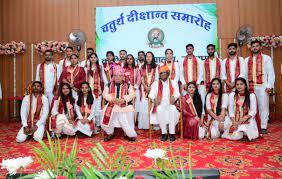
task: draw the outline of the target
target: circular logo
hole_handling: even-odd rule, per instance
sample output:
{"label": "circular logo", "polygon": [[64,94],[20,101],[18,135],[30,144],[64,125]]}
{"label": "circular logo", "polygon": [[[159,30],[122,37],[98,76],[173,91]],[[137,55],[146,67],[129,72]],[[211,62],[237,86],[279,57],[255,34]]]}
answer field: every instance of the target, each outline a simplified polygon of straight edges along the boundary
{"label": "circular logo", "polygon": [[160,28],[152,28],[148,33],[149,46],[156,48],[159,47],[163,47],[164,33]]}

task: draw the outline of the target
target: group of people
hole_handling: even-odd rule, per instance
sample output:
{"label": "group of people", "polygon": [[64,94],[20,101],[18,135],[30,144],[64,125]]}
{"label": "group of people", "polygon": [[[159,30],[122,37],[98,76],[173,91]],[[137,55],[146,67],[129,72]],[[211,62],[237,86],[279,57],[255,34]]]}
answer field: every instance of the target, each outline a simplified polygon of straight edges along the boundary
{"label": "group of people", "polygon": [[262,53],[261,41],[251,41],[251,55],[245,59],[237,55],[237,43],[229,43],[228,48],[228,57],[223,60],[215,56],[215,45],[211,44],[207,46],[208,57],[203,61],[199,59],[193,54],[194,50],[193,44],[187,44],[186,49],[187,54],[181,63],[174,58],[172,49],[166,49],[165,54],[166,60],[156,65],[154,53],[139,51],[137,61],[132,54],[127,54],[126,50],[120,50],[118,62],[112,50],[106,53],[106,62],[101,64],[93,48],[87,48],[87,60],[80,61],[78,56],[71,47],[67,47],[65,58],[59,62],[59,65],[54,62],[52,50],[46,50],[44,54],[44,61],[37,66],[36,79],[32,84],[32,93],[24,97],[21,108],[21,114],[22,126],[16,138],[16,142],[23,142],[31,134],[36,141],[42,139],[46,130],[51,131],[53,135],[59,137],[63,134],[72,136],[79,132],[89,136],[102,130],[106,133],[104,141],[112,140],[115,135],[114,128],[122,128],[125,138],[130,141],[135,141],[137,137],[135,126],[136,122],[139,129],[148,129],[152,127],[156,130],[161,129],[161,141],[176,141],[175,130],[181,117],[183,121],[183,129],[184,137],[195,140],[205,138],[213,139],[220,137],[235,140],[246,138],[250,140],[256,139],[260,133],[266,134],[269,115],[269,94],[274,86],[275,76],[272,59],[268,56]]}

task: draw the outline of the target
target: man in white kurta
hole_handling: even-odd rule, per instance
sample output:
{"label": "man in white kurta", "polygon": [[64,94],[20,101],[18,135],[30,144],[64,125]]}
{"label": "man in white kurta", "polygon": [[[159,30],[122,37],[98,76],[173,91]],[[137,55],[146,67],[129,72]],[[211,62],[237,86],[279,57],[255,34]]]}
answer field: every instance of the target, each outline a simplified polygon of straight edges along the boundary
{"label": "man in white kurta", "polygon": [[37,65],[36,76],[36,81],[41,81],[42,85],[43,85],[45,94],[48,99],[49,103],[50,106],[52,101],[52,100],[54,96],[54,92],[56,92],[56,89],[58,85],[59,74],[58,73],[59,66],[56,64],[55,63],[52,58],[53,56],[53,52],[51,51],[45,51],[44,54],[44,62],[40,64]]}
{"label": "man in white kurta", "polygon": [[211,82],[213,78],[217,78],[222,79],[223,74],[222,61],[221,59],[215,56],[215,45],[211,44],[210,43],[207,47],[208,58],[203,62],[203,69],[202,67],[204,74],[204,78],[203,78],[205,83],[206,91],[208,90],[211,85],[210,82]]}
{"label": "man in white kurta", "polygon": [[58,73],[59,79],[62,73],[65,68],[71,65],[71,62],[70,57],[73,53],[73,47],[70,47],[70,46],[66,48],[65,54],[65,58],[61,60],[60,59],[59,66],[59,67]]}
{"label": "man in white kurta", "polygon": [[[174,104],[179,97],[180,96],[179,91],[178,84],[174,82],[175,81],[169,79],[169,68],[166,66],[161,66],[159,70],[160,79],[152,84],[151,90],[149,94],[149,98],[154,102],[154,107],[152,110],[150,121],[151,124],[159,124],[161,128],[162,133],[162,137],[161,140],[165,142],[168,138],[167,134],[169,129],[169,135],[170,141],[174,141],[175,139],[175,128],[179,120],[180,113],[179,112]],[[168,131],[167,128],[167,124],[168,126]]]}
{"label": "man in white kurta", "polygon": [[[260,41],[254,41],[252,42],[251,43],[251,51],[252,55],[251,56],[246,58],[245,61],[245,68],[248,75],[247,76],[249,88],[250,91],[254,91],[257,97],[260,116],[262,133],[265,134],[267,133],[267,126],[269,118],[269,95],[271,91],[274,86],[275,78],[275,74],[273,64],[273,62],[270,56],[263,54],[262,55],[261,49],[262,49]],[[260,69],[256,69],[261,65],[258,65],[259,61],[262,66],[261,72],[262,76],[263,77],[259,80],[260,76],[258,76]],[[249,68],[249,64],[250,62],[250,65],[252,60],[252,66],[250,70]],[[262,58],[261,63],[259,59],[257,58]],[[254,81],[252,86],[250,82]],[[254,77],[252,78],[254,79],[250,79],[250,76]]]}
{"label": "man in white kurta", "polygon": [[225,91],[228,95],[233,91],[235,91],[235,79],[239,77],[241,77],[246,78],[245,67],[245,62],[243,58],[238,56],[237,53],[237,44],[235,43],[231,43],[229,44],[228,45],[228,51],[229,57],[223,60],[222,64],[222,68],[223,74],[222,79],[225,83]]}
{"label": "man in white kurta", "polygon": [[[25,96],[22,102],[21,109],[21,122],[22,126],[16,137],[16,141],[20,143],[25,141],[27,139],[28,135],[33,135],[33,139],[37,141],[42,140],[45,129],[45,124],[48,116],[49,110],[49,105],[47,97],[41,93],[42,89],[42,83],[38,81],[34,81],[32,85],[32,93],[29,95]],[[38,102],[39,98],[40,98],[41,103]],[[42,107],[37,107],[37,105],[39,105]]]}
{"label": "man in white kurta", "polygon": [[[134,127],[134,109],[132,101],[135,96],[134,90],[132,85],[124,83],[123,78],[124,73],[123,68],[117,65],[114,68],[112,81],[106,86],[103,92],[103,97],[108,103],[104,108],[103,119],[102,117],[101,125],[102,129],[108,134],[104,139],[104,141],[108,141],[114,139],[114,127],[122,128],[126,136],[125,137],[130,141],[135,141],[137,136]],[[108,109],[112,107],[109,113]],[[109,119],[109,121],[106,120]]]}

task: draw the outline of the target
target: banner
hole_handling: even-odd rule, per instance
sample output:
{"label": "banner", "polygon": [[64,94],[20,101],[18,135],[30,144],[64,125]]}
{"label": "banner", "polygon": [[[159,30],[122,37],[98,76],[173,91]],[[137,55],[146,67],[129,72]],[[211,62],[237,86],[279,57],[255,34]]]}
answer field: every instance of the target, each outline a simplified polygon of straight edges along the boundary
{"label": "banner", "polygon": [[138,51],[152,51],[159,60],[165,57],[165,50],[170,47],[174,52],[175,59],[181,62],[186,53],[185,46],[190,43],[193,44],[195,49],[194,54],[203,59],[207,56],[206,46],[211,43],[218,46],[217,33],[217,27],[216,4],[178,4],[176,5],[157,5],[135,6],[109,7],[96,7],[96,50],[100,59],[106,59],[106,51],[113,51],[117,57],[120,49],[125,49],[129,54],[133,54],[136,58]]}

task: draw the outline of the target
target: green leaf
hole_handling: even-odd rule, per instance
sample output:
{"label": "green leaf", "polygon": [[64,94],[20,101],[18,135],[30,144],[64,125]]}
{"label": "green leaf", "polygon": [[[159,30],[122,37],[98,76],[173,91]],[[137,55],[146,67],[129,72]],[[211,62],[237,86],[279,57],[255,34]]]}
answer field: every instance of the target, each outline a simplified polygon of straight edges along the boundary
{"label": "green leaf", "polygon": [[93,150],[100,159],[102,162],[103,160],[103,163],[107,166],[109,166],[109,164],[105,159],[104,157],[97,148],[93,148]]}
{"label": "green leaf", "polygon": [[159,172],[155,170],[150,170],[154,175],[156,178],[163,179],[167,179],[167,176],[166,176]]}
{"label": "green leaf", "polygon": [[110,176],[110,172],[108,171],[107,170],[105,167],[100,161],[93,153],[94,152],[90,152],[92,156],[92,157],[96,163],[103,171],[103,172],[109,176]]}
{"label": "green leaf", "polygon": [[97,145],[97,146],[101,151],[106,158],[109,158],[108,154],[105,150],[100,143],[95,144]]}
{"label": "green leaf", "polygon": [[128,163],[126,167],[125,166],[125,170],[124,168],[123,171],[118,175],[121,176],[125,176],[128,172],[129,169],[131,165],[131,163]]}
{"label": "green leaf", "polygon": [[100,178],[102,178],[102,179],[106,177],[95,167],[91,164],[87,162],[87,164],[90,168],[95,174],[96,175]]}
{"label": "green leaf", "polygon": [[[114,177],[120,170],[123,166],[127,159],[126,156],[125,159],[124,157],[118,166],[115,170],[113,174]],[[117,161],[117,160],[116,159],[116,161]]]}

